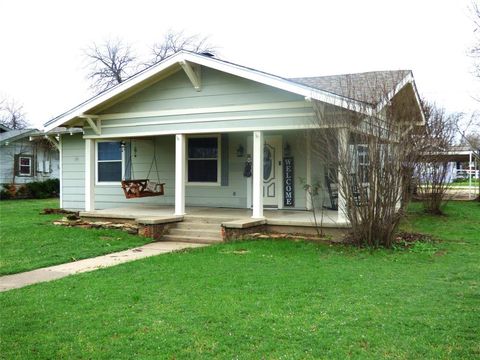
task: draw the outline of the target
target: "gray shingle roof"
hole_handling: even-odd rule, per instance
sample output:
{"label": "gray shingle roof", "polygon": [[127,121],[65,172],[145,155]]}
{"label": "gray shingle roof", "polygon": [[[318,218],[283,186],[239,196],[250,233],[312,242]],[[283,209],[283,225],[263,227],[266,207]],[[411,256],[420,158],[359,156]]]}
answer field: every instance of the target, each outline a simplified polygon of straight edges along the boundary
{"label": "gray shingle roof", "polygon": [[39,132],[37,129],[21,129],[17,130],[12,130],[2,133],[0,133],[0,143],[3,143],[7,141],[14,141],[16,140],[33,134]]}
{"label": "gray shingle roof", "polygon": [[389,92],[394,89],[396,85],[410,73],[410,70],[398,70],[394,71],[379,71],[360,73],[327,76],[294,78],[288,80],[311,87],[355,100],[371,104],[376,104]]}

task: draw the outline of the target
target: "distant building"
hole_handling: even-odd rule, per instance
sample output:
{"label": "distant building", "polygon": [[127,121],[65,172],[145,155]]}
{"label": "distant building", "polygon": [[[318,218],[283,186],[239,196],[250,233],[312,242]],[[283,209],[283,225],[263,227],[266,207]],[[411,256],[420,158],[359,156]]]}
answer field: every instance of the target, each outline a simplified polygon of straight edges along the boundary
{"label": "distant building", "polygon": [[43,132],[33,128],[14,130],[0,124],[0,184],[22,184],[34,181],[42,181],[54,178],[59,178],[60,163],[59,160],[59,150],[55,141],[55,135],[66,132],[65,128],[58,128],[53,130],[47,135]]}

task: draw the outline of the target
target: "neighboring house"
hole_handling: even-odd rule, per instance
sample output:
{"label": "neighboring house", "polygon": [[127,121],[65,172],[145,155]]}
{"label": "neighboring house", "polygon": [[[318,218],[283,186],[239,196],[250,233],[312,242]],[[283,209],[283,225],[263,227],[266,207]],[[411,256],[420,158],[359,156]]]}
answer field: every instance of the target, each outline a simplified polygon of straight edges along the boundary
{"label": "neighboring house", "polygon": [[47,140],[41,136],[43,133],[36,129],[28,129],[12,130],[2,125],[0,136],[0,183],[4,184],[8,183],[21,184],[34,181],[40,181],[59,177],[59,154],[57,149]]}
{"label": "neighboring house", "polygon": [[452,181],[459,179],[465,180],[474,179],[480,179],[480,171],[478,165],[479,160],[480,162],[480,150],[474,151],[471,147],[467,146],[453,146],[445,155],[447,160],[449,161],[450,170],[449,173],[449,180]]}
{"label": "neighboring house", "polygon": [[[337,111],[347,113],[352,103],[373,109],[381,104],[366,104],[361,92],[353,93],[341,85],[343,80],[353,81],[358,89],[369,79],[382,77],[391,89],[390,94],[392,99],[400,94],[418,104],[418,122],[423,116],[411,71],[388,71],[350,75],[287,79],[200,54],[181,51],[124,82],[96,96],[46,123],[45,130],[49,131],[58,126],[83,129],[83,134],[60,136],[61,152],[61,206],[67,209],[82,210],[114,209],[142,204],[171,206],[172,214],[183,215],[190,210],[186,206],[201,206],[215,208],[251,209],[252,218],[264,218],[264,209],[307,210],[312,207],[302,185],[301,179],[311,182],[315,179],[324,180],[326,170],[320,165],[315,153],[311,151],[308,129],[316,126],[314,121],[319,109],[325,113]],[[127,200],[121,188],[121,179],[126,178],[157,180],[157,168],[160,181],[165,183],[165,195]],[[338,121],[338,136],[349,138],[346,120]],[[344,202],[339,200],[338,221],[342,221]]]}
{"label": "neighboring house", "polygon": [[480,179],[480,171],[478,168],[478,163],[480,160],[480,150],[474,150],[469,146],[456,146],[452,146],[448,148],[436,149],[428,151],[423,155],[426,162],[433,162],[446,163],[447,168],[446,175],[446,181],[450,183],[456,180],[461,180]]}
{"label": "neighboring house", "polygon": [[35,129],[23,129],[13,130],[3,125],[0,125],[0,184],[16,184],[18,185],[34,181],[43,181],[49,179],[59,178],[60,174],[60,166],[58,146],[58,141],[54,138],[62,134],[78,133],[81,129],[67,130],[64,128],[55,128],[47,135],[42,131]]}

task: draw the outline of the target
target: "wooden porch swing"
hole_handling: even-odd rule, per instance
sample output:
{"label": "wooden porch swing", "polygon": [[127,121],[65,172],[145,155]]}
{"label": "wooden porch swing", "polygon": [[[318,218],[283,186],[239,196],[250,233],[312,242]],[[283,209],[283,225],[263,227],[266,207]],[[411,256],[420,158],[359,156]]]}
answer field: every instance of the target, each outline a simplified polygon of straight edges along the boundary
{"label": "wooden porch swing", "polygon": [[[164,195],[164,187],[165,183],[160,183],[159,173],[156,158],[156,145],[154,141],[154,149],[152,161],[147,175],[146,179],[134,179],[134,173],[133,164],[131,160],[131,149],[129,156],[127,164],[125,171],[124,178],[126,178],[126,173],[129,165],[130,166],[132,179],[127,180],[125,179],[121,181],[121,186],[127,199],[139,198]],[[150,175],[154,165],[156,170],[157,180],[156,182],[150,180]]]}

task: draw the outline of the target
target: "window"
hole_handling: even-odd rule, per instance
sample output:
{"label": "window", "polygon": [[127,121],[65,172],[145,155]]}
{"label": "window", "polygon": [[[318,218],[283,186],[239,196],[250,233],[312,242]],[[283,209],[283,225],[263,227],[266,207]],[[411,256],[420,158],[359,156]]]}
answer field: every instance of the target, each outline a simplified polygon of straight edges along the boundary
{"label": "window", "polygon": [[18,159],[18,167],[19,175],[22,176],[32,176],[32,157],[30,156],[19,156]]}
{"label": "window", "polygon": [[368,147],[366,146],[359,145],[358,148],[358,169],[360,177],[360,179],[362,183],[367,183],[369,180],[369,162]]}
{"label": "window", "polygon": [[97,143],[97,183],[120,182],[122,179],[122,173],[123,169],[122,162],[122,149],[120,141],[103,141]]}
{"label": "window", "polygon": [[188,137],[188,160],[187,173],[188,183],[219,184],[220,167],[219,156],[219,136],[215,136],[211,137]]}

